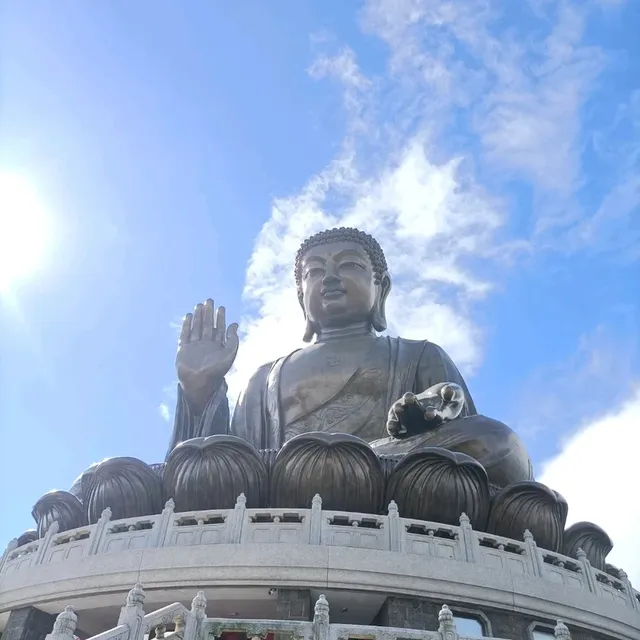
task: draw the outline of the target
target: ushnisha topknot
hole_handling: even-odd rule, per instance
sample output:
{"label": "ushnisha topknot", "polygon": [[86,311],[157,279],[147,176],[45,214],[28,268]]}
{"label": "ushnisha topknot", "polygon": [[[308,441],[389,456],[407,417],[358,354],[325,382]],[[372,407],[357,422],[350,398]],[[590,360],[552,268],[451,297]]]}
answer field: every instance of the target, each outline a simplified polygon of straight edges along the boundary
{"label": "ushnisha topknot", "polygon": [[317,233],[304,240],[296,255],[294,270],[299,299],[302,297],[302,277],[301,273],[302,259],[305,253],[313,247],[333,242],[350,241],[359,243],[366,251],[371,261],[374,273],[374,284],[379,284],[388,268],[384,252],[375,238],[368,234],[355,228],[345,227],[339,227]]}

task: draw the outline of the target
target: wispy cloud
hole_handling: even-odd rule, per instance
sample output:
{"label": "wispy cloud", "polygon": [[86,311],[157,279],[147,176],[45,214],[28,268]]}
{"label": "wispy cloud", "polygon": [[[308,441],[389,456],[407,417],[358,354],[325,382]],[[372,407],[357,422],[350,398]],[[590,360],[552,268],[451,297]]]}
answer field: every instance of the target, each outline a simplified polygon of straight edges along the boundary
{"label": "wispy cloud", "polygon": [[171,417],[170,410],[168,406],[165,402],[163,402],[158,406],[158,411],[162,419],[168,422],[170,421]]}
{"label": "wispy cloud", "polygon": [[[245,297],[251,312],[242,320],[243,342],[229,383],[236,394],[256,366],[300,346],[303,321],[293,288],[292,268],[294,255],[302,239],[314,232],[340,223],[358,226],[377,236],[386,250],[395,283],[389,302],[390,331],[409,337],[430,338],[445,347],[468,374],[476,369],[482,360],[482,329],[474,321],[474,306],[501,281],[497,263],[517,257],[523,249],[530,252],[535,238],[506,232],[523,213],[507,211],[504,186],[514,177],[533,185],[542,204],[526,227],[543,229],[571,218],[571,196],[581,183],[582,108],[606,60],[603,52],[582,42],[591,5],[563,0],[523,4],[531,29],[522,34],[523,27],[509,25],[486,0],[368,0],[360,14],[361,28],[386,42],[390,56],[385,74],[369,77],[360,69],[355,51],[346,44],[332,54],[322,50],[308,70],[318,80],[332,79],[341,85],[348,131],[336,158],[316,175],[297,194],[274,201],[270,217],[258,237],[246,276]],[[336,43],[325,37],[315,39],[315,47]]]}

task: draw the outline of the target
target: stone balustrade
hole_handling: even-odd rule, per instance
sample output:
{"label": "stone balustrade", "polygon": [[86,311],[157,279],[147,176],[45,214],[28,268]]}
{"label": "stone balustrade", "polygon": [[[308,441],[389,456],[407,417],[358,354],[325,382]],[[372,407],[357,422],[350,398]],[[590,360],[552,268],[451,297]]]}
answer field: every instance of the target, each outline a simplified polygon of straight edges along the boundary
{"label": "stone balustrade", "polygon": [[60,533],[55,521],[43,538],[19,547],[13,540],[0,560],[0,578],[36,566],[81,559],[88,556],[151,548],[225,544],[277,544],[334,546],[386,551],[471,564],[535,578],[592,594],[640,612],[640,595],[633,588],[624,572],[620,571],[617,577],[593,568],[583,552],[575,559],[539,548],[529,532],[519,541],[473,530],[467,516],[462,513],[459,526],[402,518],[394,502],[389,505],[388,516],[323,510],[321,498],[316,495],[310,509],[247,509],[245,498],[241,494],[234,509],[175,513],[173,500],[169,500],[161,514],[113,521],[107,508],[96,524]]}
{"label": "stone balustrade", "polygon": [[[297,640],[345,640],[366,638],[370,640],[473,640],[464,636],[458,635],[453,614],[445,603],[440,610],[438,618],[439,626],[437,630],[430,631],[363,625],[331,624],[328,603],[324,595],[320,595],[315,604],[313,620],[309,622],[281,620],[259,620],[206,618],[206,599],[202,591],[198,592],[189,609],[180,603],[171,604],[151,613],[145,614],[144,609],[145,594],[141,585],[137,583],[127,596],[125,605],[121,610],[117,626],[94,636],[88,640],[146,640],[153,631],[156,639],[174,637],[178,640],[206,640],[210,638],[224,638],[225,634],[241,633],[243,637],[253,640],[264,640],[269,637],[273,638]],[[46,640],[77,640],[75,635],[78,619],[72,607],[67,606],[55,621],[53,631],[46,636]],[[557,621],[554,632],[555,639],[571,640],[570,629],[561,621]],[[175,630],[166,634],[170,626]],[[485,637],[476,640],[489,640]]]}

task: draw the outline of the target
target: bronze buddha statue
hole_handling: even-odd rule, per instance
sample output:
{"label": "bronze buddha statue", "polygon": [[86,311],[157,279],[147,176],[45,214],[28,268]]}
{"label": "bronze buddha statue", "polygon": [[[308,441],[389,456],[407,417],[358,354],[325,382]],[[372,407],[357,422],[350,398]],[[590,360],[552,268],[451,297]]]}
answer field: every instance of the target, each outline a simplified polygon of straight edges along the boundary
{"label": "bronze buddha statue", "polygon": [[258,368],[240,396],[232,420],[229,416],[224,376],[232,365],[238,348],[237,325],[226,326],[223,306],[215,312],[212,299],[200,304],[184,320],[176,362],[179,381],[178,400],[174,430],[169,450],[187,439],[229,432],[244,439],[258,449],[278,449],[296,435],[313,432],[354,434],[369,443],[377,454],[401,454],[422,446],[438,447],[470,455],[484,465],[491,483],[498,487],[532,479],[531,463],[523,444],[512,430],[500,422],[478,415],[472,398],[458,369],[441,348],[426,340],[411,340],[377,335],[386,329],[385,304],[391,289],[391,280],[383,250],[374,238],[358,229],[342,228],[320,232],[304,241],[297,254],[294,272],[305,324],[304,340],[311,344]]}

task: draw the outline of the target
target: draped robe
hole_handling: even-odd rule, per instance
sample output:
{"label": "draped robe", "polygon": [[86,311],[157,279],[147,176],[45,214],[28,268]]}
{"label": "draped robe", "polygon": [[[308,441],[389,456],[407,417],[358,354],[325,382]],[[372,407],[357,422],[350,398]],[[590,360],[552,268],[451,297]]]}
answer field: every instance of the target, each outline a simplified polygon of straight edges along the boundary
{"label": "draped robe", "polygon": [[[530,460],[517,435],[502,423],[478,415],[473,400],[459,371],[446,353],[432,342],[389,337],[371,337],[356,360],[348,366],[342,366],[330,385],[324,384],[322,371],[307,367],[304,372],[317,378],[313,393],[308,396],[311,404],[289,421],[285,409],[292,389],[283,383],[283,378],[291,364],[292,356],[307,357],[307,349],[299,350],[260,367],[251,378],[238,400],[233,416],[230,421],[224,380],[209,401],[202,416],[194,417],[178,385],[178,401],[173,435],[168,454],[180,442],[190,438],[229,433],[245,439],[257,449],[278,449],[290,438],[300,433],[318,431],[351,433],[371,442],[378,453],[406,453],[416,446],[440,446],[471,455],[484,464],[492,481],[500,485],[532,478]],[[385,438],[387,413],[392,404],[408,391],[419,393],[440,382],[455,382],[464,390],[466,402],[460,418],[439,428],[402,440]],[[372,393],[363,393],[363,389],[371,389]]]}
{"label": "draped robe", "polygon": [[[388,337],[372,337],[360,360],[352,367],[340,372],[341,387],[327,389],[327,397],[318,396],[305,415],[299,416],[293,424],[286,424],[283,409],[283,395],[288,391],[281,384],[283,371],[294,353],[262,366],[253,375],[239,398],[231,422],[226,397],[227,388],[224,380],[207,404],[202,416],[193,416],[179,385],[175,425],[169,452],[180,442],[191,438],[229,432],[246,440],[258,449],[278,449],[291,436],[308,431],[328,431],[352,433],[370,441],[384,436],[387,413],[391,405],[407,391],[420,392],[439,382],[455,382],[463,388],[466,396],[464,415],[476,414],[475,406],[461,374],[446,353],[438,346],[430,342]],[[363,382],[380,393],[367,397],[354,391]]]}

